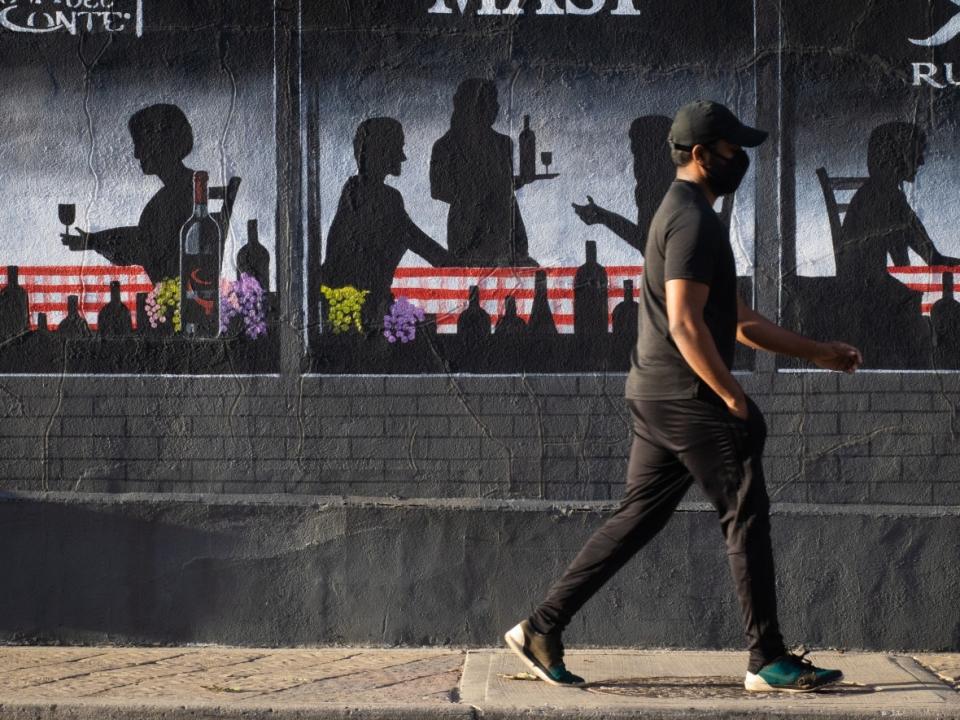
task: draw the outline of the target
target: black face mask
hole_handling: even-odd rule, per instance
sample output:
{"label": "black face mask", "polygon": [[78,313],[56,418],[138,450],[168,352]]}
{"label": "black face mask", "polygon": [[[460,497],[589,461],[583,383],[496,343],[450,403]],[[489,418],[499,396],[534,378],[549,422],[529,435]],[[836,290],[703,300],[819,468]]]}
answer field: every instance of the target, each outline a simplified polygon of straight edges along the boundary
{"label": "black face mask", "polygon": [[736,152],[732,158],[725,158],[714,150],[711,150],[711,162],[709,166],[704,166],[707,176],[707,183],[713,193],[718,196],[731,195],[738,189],[750,166],[749,156],[741,149]]}

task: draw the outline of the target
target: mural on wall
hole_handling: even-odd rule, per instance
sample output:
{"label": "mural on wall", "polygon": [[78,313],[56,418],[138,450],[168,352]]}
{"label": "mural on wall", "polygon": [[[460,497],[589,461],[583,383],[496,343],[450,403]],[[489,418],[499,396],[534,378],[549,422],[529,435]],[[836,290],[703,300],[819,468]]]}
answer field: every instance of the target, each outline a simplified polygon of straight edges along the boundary
{"label": "mural on wall", "polygon": [[[626,370],[637,333],[638,293],[647,227],[674,175],[666,139],[672,115],[684,103],[700,97],[721,100],[748,121],[756,112],[753,2],[681,2],[668,6],[639,0],[519,2],[515,0],[420,0],[408,3],[307,3],[303,5],[303,94],[306,197],[308,370],[322,373],[569,372]],[[733,201],[717,209],[730,225],[744,298],[752,300],[754,220],[753,174]],[[691,30],[682,20],[689,15],[713,17],[710,26]],[[753,355],[743,351],[737,367],[750,369]]]}
{"label": "mural on wall", "polygon": [[5,141],[0,147],[0,231],[0,373],[112,373],[189,374],[273,372],[278,368],[277,301],[272,264],[277,183],[274,110],[272,2],[227,3],[213,0],[185,4],[143,0],[0,0],[0,116]]}
{"label": "mural on wall", "polygon": [[788,3],[784,19],[784,166],[793,170],[794,191],[787,195],[782,296],[784,320],[802,332],[824,339],[837,336],[862,349],[866,369],[960,370],[960,305],[954,295],[954,277],[960,270],[960,209],[953,200],[960,149],[960,96],[953,61],[960,50],[960,3],[956,0],[861,0],[832,4]]}

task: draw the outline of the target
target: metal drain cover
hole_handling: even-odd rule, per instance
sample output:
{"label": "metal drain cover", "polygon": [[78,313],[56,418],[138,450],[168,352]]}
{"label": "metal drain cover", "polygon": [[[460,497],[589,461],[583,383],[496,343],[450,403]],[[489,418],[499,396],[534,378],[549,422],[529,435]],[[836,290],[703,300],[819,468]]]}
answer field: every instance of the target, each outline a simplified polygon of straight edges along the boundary
{"label": "metal drain cover", "polygon": [[590,685],[586,689],[594,693],[633,697],[672,699],[715,699],[722,698],[739,699],[750,697],[796,699],[806,696],[843,695],[870,693],[874,692],[873,687],[851,683],[843,683],[824,688],[814,693],[747,693],[743,686],[743,678],[728,676],[707,676],[675,677],[651,677],[633,678],[604,681]]}

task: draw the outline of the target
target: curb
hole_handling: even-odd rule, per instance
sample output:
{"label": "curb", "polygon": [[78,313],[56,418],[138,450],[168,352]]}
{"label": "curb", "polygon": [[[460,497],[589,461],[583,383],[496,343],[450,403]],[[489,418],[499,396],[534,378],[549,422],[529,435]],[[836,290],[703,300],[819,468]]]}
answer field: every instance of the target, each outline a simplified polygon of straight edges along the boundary
{"label": "curb", "polygon": [[481,716],[474,708],[464,705],[403,706],[399,707],[367,706],[308,707],[294,708],[199,706],[187,706],[174,704],[136,705],[79,702],[68,704],[0,704],[0,719],[5,720],[475,720]]}
{"label": "curb", "polygon": [[[693,709],[689,708],[661,709],[618,708],[562,709],[548,707],[486,710],[465,705],[384,707],[379,706],[310,707],[296,708],[242,707],[162,705],[131,705],[92,703],[70,704],[0,704],[0,716],[5,720],[518,720],[637,720],[732,720],[782,718],[807,718],[818,720],[848,720],[877,717],[876,711],[850,712],[818,711],[814,708],[777,709],[758,705],[756,709],[744,710]],[[891,711],[883,716],[905,720],[960,720],[960,710],[947,711]]]}
{"label": "curb", "polygon": [[[486,711],[466,705],[435,706],[306,708],[302,709],[130,706],[94,705],[9,705],[0,705],[0,716],[5,720],[263,720],[266,716],[273,720],[606,720],[730,720],[785,718],[807,720],[851,720],[877,717],[876,712],[818,712],[814,710],[777,710],[767,707],[758,707],[754,710],[708,710],[678,709],[664,710],[619,708],[576,710],[545,707]],[[960,712],[911,712],[884,714],[899,720],[960,720]]]}

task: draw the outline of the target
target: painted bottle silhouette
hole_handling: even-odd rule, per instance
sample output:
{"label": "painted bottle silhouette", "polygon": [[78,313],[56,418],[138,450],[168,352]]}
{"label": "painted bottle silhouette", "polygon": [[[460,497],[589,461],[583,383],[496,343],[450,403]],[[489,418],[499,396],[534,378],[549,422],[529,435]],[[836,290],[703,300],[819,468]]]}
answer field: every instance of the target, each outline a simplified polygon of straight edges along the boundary
{"label": "painted bottle silhouette", "polygon": [[19,266],[12,265],[7,267],[7,283],[3,290],[0,290],[0,337],[5,339],[18,336],[26,332],[29,327],[29,301],[26,291],[19,285]]}
{"label": "painted bottle silhouette", "polygon": [[132,333],[132,325],[130,311],[121,299],[121,285],[119,281],[111,281],[110,286],[110,300],[100,311],[98,315],[98,334],[107,337],[122,337]]}
{"label": "painted bottle silhouette", "polygon": [[247,230],[247,242],[239,251],[237,257],[237,280],[243,272],[255,278],[265,292],[269,290],[269,280],[270,252],[259,242],[258,221],[254,219],[248,221]]}
{"label": "painted bottle silhouette", "polygon": [[32,361],[38,369],[55,370],[62,362],[62,347],[59,337],[49,330],[47,314],[42,312],[37,315],[37,327],[30,335],[28,341],[29,351]]}
{"label": "painted bottle silhouette", "polygon": [[46,313],[40,312],[42,313],[38,313],[36,333],[40,337],[52,336],[52,331],[50,331],[48,324],[48,317]]}
{"label": "painted bottle silhouette", "polygon": [[583,337],[606,335],[608,328],[608,279],[606,271],[597,261],[597,249],[595,241],[586,241],[586,262],[578,268],[574,282],[574,331],[576,336]]}
{"label": "painted bottle silhouette", "polygon": [[136,323],[137,333],[141,335],[145,335],[149,334],[151,329],[148,315],[146,309],[146,301],[149,293],[140,292],[136,294]]}
{"label": "painted bottle silhouette", "polygon": [[520,175],[524,180],[531,180],[536,174],[536,136],[530,125],[530,115],[524,115],[524,126],[519,136],[519,147],[520,161],[519,165]]}
{"label": "painted bottle silhouette", "polygon": [[504,314],[499,320],[496,325],[495,334],[498,336],[519,336],[526,332],[527,328],[526,323],[521,319],[517,313],[517,305],[516,298],[512,295],[508,295],[505,299],[505,309]]}
{"label": "painted bottle silhouette", "polygon": [[65,337],[76,338],[90,337],[92,333],[84,317],[80,314],[79,309],[78,296],[74,295],[69,295],[67,302],[68,308],[67,315],[63,321],[58,325],[58,334]]}
{"label": "painted bottle silhouette", "polygon": [[208,209],[208,173],[198,170],[194,175],[194,212],[181,229],[181,248],[180,265],[182,330],[187,337],[206,338],[216,337],[219,333],[219,277],[221,242],[221,234],[218,224],[211,216]]}
{"label": "painted bottle silhouette", "polygon": [[541,270],[535,273],[535,281],[534,298],[528,328],[531,334],[540,335],[557,335],[558,331],[548,302],[547,281],[547,273]]}
{"label": "painted bottle silhouette", "polygon": [[478,286],[469,286],[469,300],[467,308],[461,313],[458,319],[457,328],[458,335],[464,347],[469,348],[479,346],[491,333],[491,316],[480,306],[479,290]]}
{"label": "painted bottle silhouette", "polygon": [[943,273],[943,293],[942,298],[936,301],[931,309],[930,319],[932,325],[937,365],[942,368],[960,368],[960,303],[956,299],[954,293],[954,273]]}
{"label": "painted bottle silhouette", "polygon": [[623,301],[614,308],[612,315],[613,334],[619,338],[633,339],[631,344],[636,342],[638,331],[639,305],[634,299],[634,284],[632,280],[625,280],[623,287]]}

